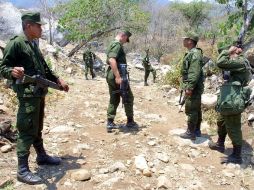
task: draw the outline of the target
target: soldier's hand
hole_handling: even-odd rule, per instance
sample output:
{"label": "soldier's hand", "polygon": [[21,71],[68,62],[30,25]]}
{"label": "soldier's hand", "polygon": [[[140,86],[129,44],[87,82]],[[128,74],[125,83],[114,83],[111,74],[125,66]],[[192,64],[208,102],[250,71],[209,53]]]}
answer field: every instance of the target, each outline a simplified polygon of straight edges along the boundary
{"label": "soldier's hand", "polygon": [[115,80],[116,84],[119,85],[123,82],[122,81],[121,77],[116,77]]}
{"label": "soldier's hand", "polygon": [[65,83],[65,81],[61,79],[57,79],[59,80],[57,81],[60,86],[62,87],[65,92],[68,92],[69,91],[69,87],[67,83]]}
{"label": "soldier's hand", "polygon": [[186,96],[192,96],[192,90],[188,89],[187,89],[185,93]]}
{"label": "soldier's hand", "polygon": [[234,46],[231,46],[229,50],[229,54],[234,54],[238,48]]}
{"label": "soldier's hand", "polygon": [[14,67],[12,70],[11,75],[15,78],[19,79],[23,77],[24,75],[24,68],[22,67]]}

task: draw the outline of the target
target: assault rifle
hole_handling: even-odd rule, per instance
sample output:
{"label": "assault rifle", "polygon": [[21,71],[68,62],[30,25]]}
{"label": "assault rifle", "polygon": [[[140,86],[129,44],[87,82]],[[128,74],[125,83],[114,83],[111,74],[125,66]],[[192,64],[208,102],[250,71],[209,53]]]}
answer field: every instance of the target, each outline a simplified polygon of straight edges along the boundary
{"label": "assault rifle", "polygon": [[21,79],[17,79],[16,82],[16,84],[29,84],[29,83],[37,85],[35,86],[35,90],[38,90],[40,88],[44,89],[50,87],[48,88],[52,88],[58,90],[63,91],[63,88],[54,82],[50,81],[51,80],[46,79],[40,75],[28,76],[30,75],[24,75]]}
{"label": "assault rifle", "polygon": [[122,98],[122,105],[126,105],[124,104],[128,103],[128,99],[129,83],[129,79],[127,69],[127,65],[125,64],[119,64],[119,67],[118,67],[122,81],[122,83],[120,85],[120,89],[113,92],[114,93],[120,93],[120,94]]}

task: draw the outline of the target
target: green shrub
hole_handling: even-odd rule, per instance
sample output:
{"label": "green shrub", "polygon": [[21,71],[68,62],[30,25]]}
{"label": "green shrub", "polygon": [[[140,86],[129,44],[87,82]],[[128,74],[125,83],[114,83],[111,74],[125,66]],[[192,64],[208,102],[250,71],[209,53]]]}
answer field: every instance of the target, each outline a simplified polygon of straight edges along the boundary
{"label": "green shrub", "polygon": [[214,109],[211,109],[207,110],[203,110],[203,117],[204,121],[205,121],[207,122],[209,126],[215,126],[217,125],[216,121],[217,123],[217,118],[218,114]]}
{"label": "green shrub", "polygon": [[172,70],[167,73],[163,80],[163,83],[167,85],[169,85],[175,88],[176,88],[180,87],[181,77],[181,65],[182,59],[176,58],[169,64],[172,66]]}

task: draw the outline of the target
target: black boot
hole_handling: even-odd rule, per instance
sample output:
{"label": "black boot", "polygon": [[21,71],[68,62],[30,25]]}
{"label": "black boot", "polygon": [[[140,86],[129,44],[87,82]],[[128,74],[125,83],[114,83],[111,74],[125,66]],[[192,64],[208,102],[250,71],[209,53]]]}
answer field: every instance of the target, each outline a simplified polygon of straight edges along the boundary
{"label": "black boot", "polygon": [[212,150],[216,150],[222,153],[224,153],[225,149],[225,144],[224,146],[225,142],[225,137],[219,136],[219,137],[216,143],[212,141],[208,142],[210,143],[208,144],[210,149]]}
{"label": "black boot", "polygon": [[185,133],[180,134],[180,137],[184,139],[187,139],[196,140],[195,127],[193,124],[188,124],[188,127]]}
{"label": "black boot", "polygon": [[32,185],[39,184],[43,183],[43,180],[38,176],[34,174],[29,170],[28,161],[28,156],[30,155],[25,155],[27,156],[18,157],[18,165],[17,180],[24,183]]}
{"label": "black boot", "polygon": [[227,163],[242,164],[242,160],[241,153],[242,146],[240,145],[233,145],[233,153],[226,158],[221,161],[222,164]]}
{"label": "black boot", "polygon": [[34,146],[35,150],[37,154],[37,156],[36,160],[38,165],[59,165],[61,162],[61,158],[57,157],[53,157],[48,155],[47,154],[43,146],[43,144],[42,144],[38,146]]}
{"label": "black boot", "polygon": [[127,121],[126,127],[130,128],[134,128],[137,127],[137,123],[135,122],[133,117],[129,117],[128,116]]}
{"label": "black boot", "polygon": [[118,129],[119,127],[115,124],[113,119],[108,119],[106,129],[107,127],[107,132],[110,133],[112,133],[113,129]]}
{"label": "black boot", "polygon": [[144,82],[144,86],[149,86],[147,82]]}
{"label": "black boot", "polygon": [[201,137],[201,122],[198,122],[198,123],[195,130],[196,137]]}

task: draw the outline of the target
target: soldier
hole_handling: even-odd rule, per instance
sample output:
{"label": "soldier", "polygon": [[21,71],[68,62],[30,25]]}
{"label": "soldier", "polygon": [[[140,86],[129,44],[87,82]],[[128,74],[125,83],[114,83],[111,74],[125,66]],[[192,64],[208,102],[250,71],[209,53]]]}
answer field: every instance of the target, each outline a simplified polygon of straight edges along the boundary
{"label": "soldier", "polygon": [[183,59],[182,69],[181,71],[183,83],[183,88],[185,91],[186,100],[185,103],[185,112],[188,117],[187,126],[187,131],[179,136],[182,137],[180,138],[195,140],[197,136],[201,136],[200,127],[202,119],[201,104],[201,97],[204,88],[203,79],[204,78],[202,69],[203,63],[203,53],[201,49],[196,47],[199,38],[197,34],[193,32],[188,32],[186,36],[183,41],[183,44],[188,50]]}
{"label": "soldier", "polygon": [[39,39],[42,34],[41,25],[46,23],[41,22],[40,13],[27,12],[23,14],[21,18],[24,35],[13,37],[5,48],[3,60],[0,66],[0,72],[4,77],[13,81],[13,88],[17,95],[19,103],[19,107],[17,115],[17,121],[16,126],[18,131],[17,148],[18,165],[17,178],[20,181],[29,184],[38,184],[43,182],[41,177],[31,172],[28,165],[28,160],[31,144],[34,147],[37,154],[36,160],[38,165],[48,164],[49,165],[56,165],[60,164],[61,160],[60,158],[54,157],[47,155],[43,145],[42,133],[45,101],[45,96],[47,92],[47,88],[40,88],[34,92],[35,84],[16,84],[16,80],[22,78],[24,74],[32,76],[33,75],[39,74],[48,79],[56,83],[60,86],[67,92],[69,88],[65,82],[54,75],[47,65],[39,49],[33,39]]}
{"label": "soldier", "polygon": [[92,79],[95,78],[95,75],[93,71],[93,65],[95,61],[95,55],[92,51],[91,53],[90,46],[84,53],[83,55],[83,59],[85,63],[85,77],[87,81],[88,79],[88,73],[90,69],[90,73],[92,77]]}
{"label": "soldier", "polygon": [[150,63],[149,56],[149,49],[146,50],[146,55],[143,60],[142,63],[142,64],[144,67],[145,71],[144,82],[144,86],[148,86],[147,80],[149,76],[150,72],[152,72],[153,76],[153,81],[155,84],[156,76],[156,71],[152,66]]}
{"label": "soldier", "polygon": [[[242,142],[241,119],[241,114],[231,115],[225,115],[219,114],[217,121],[218,130],[218,138],[217,142],[209,142],[210,149],[219,151],[220,152],[225,152],[225,140],[227,133],[233,144],[233,153],[226,158],[221,161],[221,163],[234,163],[241,164],[242,162],[241,152],[242,146]],[[228,82],[233,82],[237,81],[241,83],[242,86],[246,86],[251,79],[251,74],[248,60],[244,56],[242,53],[243,50],[242,47],[231,46],[228,50],[223,50],[220,54],[217,60],[217,65],[224,73],[224,79]],[[229,93],[228,96],[232,96]]]}
{"label": "soldier", "polygon": [[[119,90],[120,85],[122,82],[121,74],[119,68],[120,64],[126,64],[127,66],[126,55],[123,48],[123,44],[129,42],[129,39],[132,34],[128,31],[124,31],[118,33],[114,41],[110,43],[110,44],[107,50],[107,60],[108,68],[106,72],[106,79],[108,84],[109,90],[110,99],[107,114],[108,121],[107,122],[107,131],[110,132],[117,127],[114,122],[114,119],[116,115],[117,108],[120,102],[120,93],[113,93]],[[124,107],[127,118],[127,122],[126,126],[129,127],[133,127],[137,125],[134,121],[133,116],[133,105],[134,97],[130,87],[129,86],[128,94],[128,98],[127,102]]]}

